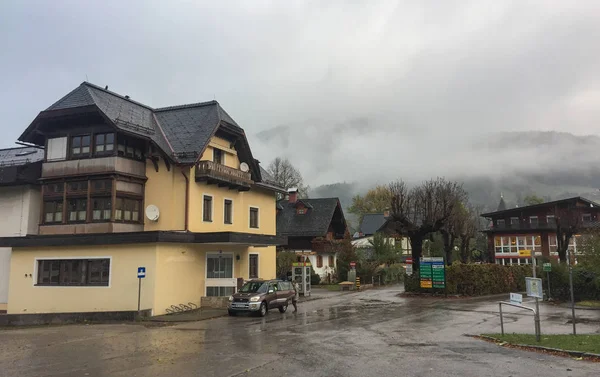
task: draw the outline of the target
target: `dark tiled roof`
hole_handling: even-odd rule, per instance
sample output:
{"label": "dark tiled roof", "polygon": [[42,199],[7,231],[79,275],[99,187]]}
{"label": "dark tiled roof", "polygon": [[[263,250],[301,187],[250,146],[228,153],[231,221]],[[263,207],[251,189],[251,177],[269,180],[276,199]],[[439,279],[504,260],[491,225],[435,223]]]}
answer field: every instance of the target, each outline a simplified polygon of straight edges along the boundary
{"label": "dark tiled roof", "polygon": [[600,204],[590,200],[583,197],[571,197],[573,198],[568,198],[554,201],[537,204],[526,206],[507,209],[503,210],[499,210],[494,212],[486,213],[479,215],[482,217],[490,217],[503,214],[507,215],[514,212],[520,212],[525,211],[536,208],[540,208],[557,205],[561,206],[566,204],[573,203],[581,202],[593,207],[600,207]]}
{"label": "dark tiled roof", "polygon": [[0,149],[0,186],[26,184],[35,184],[41,175],[41,162],[44,157],[44,151],[38,148],[26,147],[17,148]]}
{"label": "dark tiled roof", "polygon": [[287,199],[283,199],[277,202],[278,208],[282,208],[278,211],[277,218],[277,235],[286,236],[298,236],[317,237],[326,235],[334,214],[339,202],[338,198],[321,198],[319,199],[300,199],[304,202],[309,204],[313,207],[308,210],[306,214],[300,215],[296,213],[296,207],[295,203],[289,203]]}
{"label": "dark tiled roof", "polygon": [[17,148],[0,149],[0,166],[22,166],[27,164],[36,162],[44,160],[44,151],[45,150],[31,147],[19,147]]}
{"label": "dark tiled roof", "polygon": [[383,225],[387,221],[383,213],[375,213],[373,214],[366,214],[364,215],[359,228],[360,232],[366,236],[374,235]]}
{"label": "dark tiled roof", "polygon": [[[225,124],[235,131],[236,135],[244,139],[242,143],[247,145],[244,132],[226,111],[215,101],[160,108],[155,109],[126,97],[89,83],[85,82],[42,112],[47,115],[54,111],[72,109],[91,106],[96,106],[114,125],[120,129],[151,140],[167,155],[171,157],[175,162],[185,164],[194,163],[209,143],[210,139],[221,125]],[[34,125],[35,120],[19,139],[23,141],[31,141],[32,135],[30,128]],[[254,177],[260,177],[259,169],[255,169]],[[250,166],[257,165],[250,161],[246,161]],[[247,157],[252,160],[251,154],[247,152]]]}

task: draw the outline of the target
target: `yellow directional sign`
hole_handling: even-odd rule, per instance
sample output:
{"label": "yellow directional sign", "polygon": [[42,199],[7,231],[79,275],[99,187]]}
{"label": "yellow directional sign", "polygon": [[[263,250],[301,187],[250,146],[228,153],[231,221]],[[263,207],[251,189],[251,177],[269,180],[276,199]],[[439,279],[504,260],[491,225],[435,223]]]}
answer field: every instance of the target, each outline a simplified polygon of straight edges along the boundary
{"label": "yellow directional sign", "polygon": [[524,257],[530,257],[531,255],[531,250],[519,250],[519,256]]}

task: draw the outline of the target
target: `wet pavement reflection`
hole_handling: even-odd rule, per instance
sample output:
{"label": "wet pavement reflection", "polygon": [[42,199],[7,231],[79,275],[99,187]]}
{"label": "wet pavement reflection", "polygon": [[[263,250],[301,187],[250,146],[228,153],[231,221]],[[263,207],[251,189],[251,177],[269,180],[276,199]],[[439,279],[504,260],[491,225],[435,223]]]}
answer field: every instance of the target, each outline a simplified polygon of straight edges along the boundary
{"label": "wet pavement reflection", "polygon": [[[474,334],[498,331],[497,301],[420,299],[398,297],[399,289],[393,287],[334,297],[302,304],[298,313],[273,311],[263,318],[245,316],[231,317],[163,326],[144,326],[136,324],[85,325],[0,330],[0,376],[263,376],[431,376],[435,375],[460,376],[507,376],[530,375],[532,370],[545,375],[591,376],[598,375],[598,364],[503,348],[463,336],[466,332]],[[569,326],[560,309],[543,308],[542,330],[568,333]],[[527,314],[508,312],[505,319],[506,326],[513,331],[532,331]],[[589,313],[580,328],[582,332],[600,331],[600,319]]]}

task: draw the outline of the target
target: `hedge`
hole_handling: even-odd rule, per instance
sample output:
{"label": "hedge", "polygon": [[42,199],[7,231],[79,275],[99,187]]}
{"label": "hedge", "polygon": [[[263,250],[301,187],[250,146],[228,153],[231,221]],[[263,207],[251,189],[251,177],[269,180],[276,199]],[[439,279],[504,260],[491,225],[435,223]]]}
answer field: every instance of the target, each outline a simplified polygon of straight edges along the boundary
{"label": "hedge", "polygon": [[[446,267],[447,293],[453,295],[459,295],[476,296],[525,291],[525,277],[532,276],[532,271],[530,266],[505,266],[494,264],[463,264],[458,262]],[[410,276],[405,276],[405,292],[414,292],[444,293],[444,289],[428,289],[420,288],[419,274],[417,272]]]}
{"label": "hedge", "polygon": [[[447,294],[474,296],[526,291],[525,278],[532,276],[532,270],[530,265],[518,266],[505,266],[494,264],[467,264],[456,263],[446,267],[447,289]],[[573,282],[575,301],[590,300],[600,300],[600,274],[585,269],[576,265],[573,269]],[[570,294],[568,269],[565,264],[553,263],[550,275],[551,297],[560,301],[570,301]],[[413,292],[444,293],[444,289],[426,289],[420,288],[419,273],[415,273],[411,276],[405,276],[405,292]],[[547,273],[542,271],[542,267],[538,267],[537,276],[542,278],[544,291],[547,292]]]}

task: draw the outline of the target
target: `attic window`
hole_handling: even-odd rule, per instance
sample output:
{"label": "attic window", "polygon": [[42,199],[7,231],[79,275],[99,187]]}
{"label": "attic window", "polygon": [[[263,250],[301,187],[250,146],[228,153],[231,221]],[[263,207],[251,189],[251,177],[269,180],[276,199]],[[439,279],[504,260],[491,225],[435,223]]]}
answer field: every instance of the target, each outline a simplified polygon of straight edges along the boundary
{"label": "attic window", "polygon": [[303,207],[298,207],[296,211],[297,214],[302,215],[306,214],[307,212],[307,208]]}

